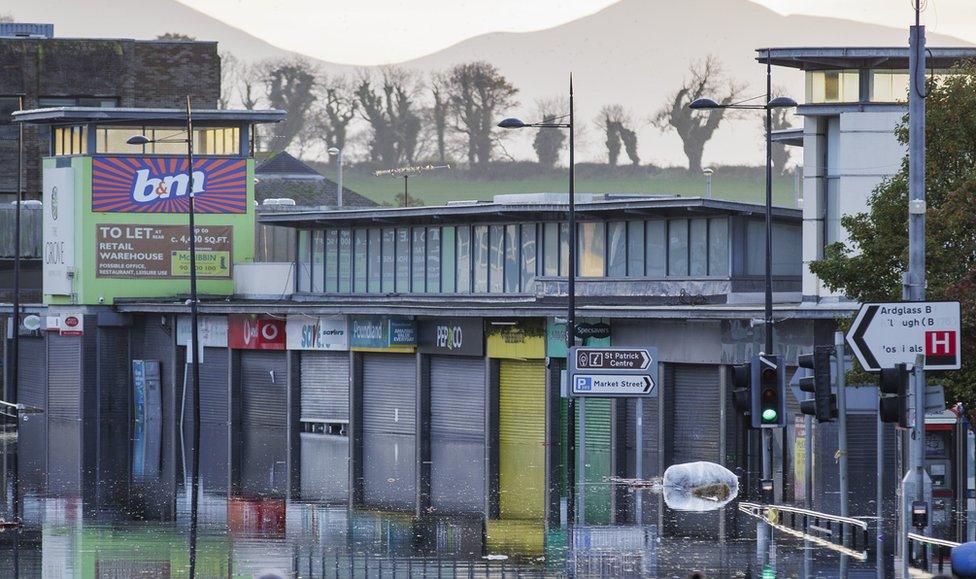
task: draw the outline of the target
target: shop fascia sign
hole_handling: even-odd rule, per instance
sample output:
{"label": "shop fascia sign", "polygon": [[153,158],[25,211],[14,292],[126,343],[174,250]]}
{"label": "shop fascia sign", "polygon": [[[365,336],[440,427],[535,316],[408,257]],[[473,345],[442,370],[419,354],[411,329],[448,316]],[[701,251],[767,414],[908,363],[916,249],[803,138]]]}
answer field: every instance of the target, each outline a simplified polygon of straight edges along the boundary
{"label": "shop fascia sign", "polygon": [[288,315],[286,331],[287,339],[287,349],[292,350],[349,350],[349,335],[346,316],[326,316]]}
{"label": "shop fascia sign", "polygon": [[[198,316],[198,336],[203,347],[228,347],[228,319],[224,316]],[[185,346],[190,342],[191,330],[191,316],[178,316],[177,321],[177,345]]]}
{"label": "shop fascia sign", "polygon": [[235,349],[284,350],[286,346],[286,321],[282,319],[264,315],[244,314],[230,314],[228,318],[228,347]]}
{"label": "shop fascia sign", "polygon": [[446,318],[434,320],[422,320],[418,322],[419,352],[424,353],[433,353],[451,355],[476,356],[482,356],[484,352],[484,330],[482,318]]}
{"label": "shop fascia sign", "polygon": [[404,346],[415,346],[417,342],[417,333],[416,324],[412,318],[402,317],[370,316],[352,316],[350,320],[350,346],[356,348],[386,348]]}

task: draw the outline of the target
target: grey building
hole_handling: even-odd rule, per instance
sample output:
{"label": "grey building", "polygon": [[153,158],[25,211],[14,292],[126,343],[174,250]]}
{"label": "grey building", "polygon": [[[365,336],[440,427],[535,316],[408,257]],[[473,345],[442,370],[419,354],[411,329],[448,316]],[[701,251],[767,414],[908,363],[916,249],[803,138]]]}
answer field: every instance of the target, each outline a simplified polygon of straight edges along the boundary
{"label": "grey building", "polygon": [[[196,109],[216,109],[220,93],[220,62],[216,42],[202,41],[62,38],[54,37],[52,25],[30,25],[14,23],[0,23],[0,117],[0,200],[11,198],[17,190],[18,126],[11,122],[11,113],[19,107],[19,96],[24,98],[24,109],[70,106],[176,108],[185,106],[185,97],[189,94]],[[25,137],[24,158],[25,198],[38,199],[41,186],[41,158],[49,154],[49,127],[24,126]]]}

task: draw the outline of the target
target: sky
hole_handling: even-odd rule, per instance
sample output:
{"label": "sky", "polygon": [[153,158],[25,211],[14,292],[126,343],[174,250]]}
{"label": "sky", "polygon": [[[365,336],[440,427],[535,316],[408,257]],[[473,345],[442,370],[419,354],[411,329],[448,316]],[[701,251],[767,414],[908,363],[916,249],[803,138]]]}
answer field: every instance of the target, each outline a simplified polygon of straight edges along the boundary
{"label": "sky", "polygon": [[[431,53],[478,34],[500,31],[518,32],[548,28],[594,13],[616,2],[612,0],[260,0],[178,0],[187,5],[283,48],[334,62],[362,65],[404,61]],[[914,0],[752,0],[784,14],[804,14],[839,17],[892,26],[904,26],[904,8]],[[925,9],[923,20],[930,30],[976,42],[976,0],[921,0]],[[629,0],[633,1],[662,2],[671,0]]]}

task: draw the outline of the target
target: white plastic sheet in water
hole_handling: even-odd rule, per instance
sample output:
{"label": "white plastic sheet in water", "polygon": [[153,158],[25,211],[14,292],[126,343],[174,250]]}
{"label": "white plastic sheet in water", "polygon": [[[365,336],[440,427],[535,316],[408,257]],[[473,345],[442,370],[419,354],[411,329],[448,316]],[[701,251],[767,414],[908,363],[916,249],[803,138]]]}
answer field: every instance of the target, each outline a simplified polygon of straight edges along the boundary
{"label": "white plastic sheet in water", "polygon": [[719,464],[703,461],[673,465],[667,468],[660,483],[667,506],[673,510],[700,512],[717,510],[722,508],[738,495],[738,479],[736,475]]}

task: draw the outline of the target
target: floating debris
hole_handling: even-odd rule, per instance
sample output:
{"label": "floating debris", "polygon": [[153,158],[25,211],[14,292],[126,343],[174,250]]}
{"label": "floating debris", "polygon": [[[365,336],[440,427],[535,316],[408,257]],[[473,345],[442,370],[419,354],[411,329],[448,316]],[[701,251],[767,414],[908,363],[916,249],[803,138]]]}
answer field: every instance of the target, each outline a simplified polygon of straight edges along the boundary
{"label": "floating debris", "polygon": [[626,485],[633,490],[645,490],[662,493],[669,508],[684,511],[703,512],[721,509],[738,495],[738,479],[735,474],[724,467],[715,463],[703,461],[673,465],[667,468],[663,476],[650,479],[631,479],[616,477],[609,477],[610,482]]}

